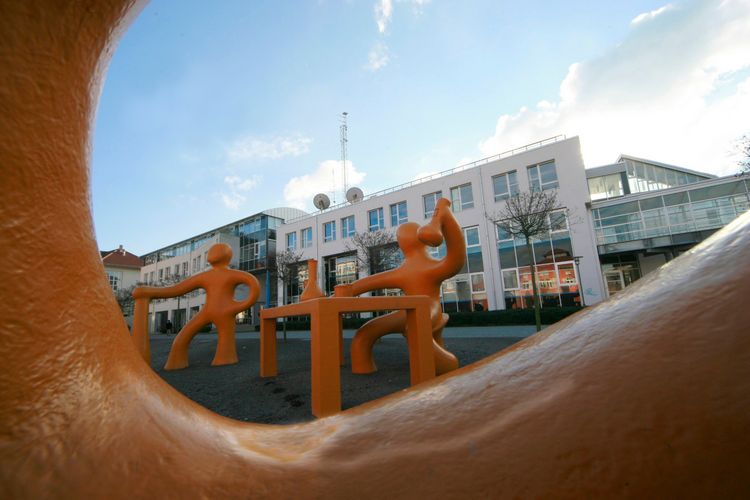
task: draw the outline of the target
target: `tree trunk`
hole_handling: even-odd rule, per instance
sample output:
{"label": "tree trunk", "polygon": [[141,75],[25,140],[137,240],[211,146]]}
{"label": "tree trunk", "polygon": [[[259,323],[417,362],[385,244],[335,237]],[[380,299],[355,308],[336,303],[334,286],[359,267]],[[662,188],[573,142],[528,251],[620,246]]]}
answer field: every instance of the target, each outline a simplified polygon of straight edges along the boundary
{"label": "tree trunk", "polygon": [[534,259],[533,248],[528,237],[526,239],[526,247],[529,254],[531,272],[532,282],[532,287],[534,300],[535,320],[537,332],[541,331],[541,302],[538,290],[536,278],[536,269]]}

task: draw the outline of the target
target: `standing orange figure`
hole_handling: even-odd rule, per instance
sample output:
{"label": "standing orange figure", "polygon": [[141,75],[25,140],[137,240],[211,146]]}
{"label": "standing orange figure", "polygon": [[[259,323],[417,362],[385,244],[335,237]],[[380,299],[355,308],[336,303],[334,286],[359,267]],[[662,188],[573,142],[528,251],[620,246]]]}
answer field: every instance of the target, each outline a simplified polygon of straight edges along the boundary
{"label": "standing orange figure", "polygon": [[[458,368],[458,359],[444,348],[442,336],[443,329],[448,320],[448,315],[443,313],[440,301],[441,282],[459,273],[466,259],[466,245],[462,229],[451,212],[449,200],[442,198],[437,201],[433,216],[429,224],[420,227],[417,223],[411,222],[399,226],[397,233],[398,244],[404,256],[404,261],[398,268],[362,278],[348,285],[336,286],[336,296],[353,296],[377,289],[400,288],[408,295],[427,295],[432,299],[431,314],[436,373],[442,374]],[[360,328],[353,339],[351,348],[352,372],[361,374],[372,373],[377,369],[372,356],[372,348],[377,339],[389,333],[403,333],[406,327],[406,315],[404,311],[397,311],[373,319]],[[427,246],[437,247],[445,240],[447,251],[443,260],[437,260],[428,255]]]}
{"label": "standing orange figure", "polygon": [[[175,339],[165,366],[166,371],[188,367],[188,346],[201,327],[213,321],[218,331],[218,344],[212,366],[238,363],[235,339],[235,318],[238,313],[247,309],[255,303],[260,293],[260,284],[254,276],[246,272],[229,269],[232,253],[231,247],[223,242],[212,246],[209,250],[206,260],[211,264],[212,269],[195,275],[173,286],[167,287],[138,287],[133,292],[133,298],[167,298],[179,296],[201,287],[206,290],[206,303],[197,315],[192,318],[179,333]],[[249,288],[248,298],[240,303],[234,300],[235,287],[240,284],[246,284]]]}

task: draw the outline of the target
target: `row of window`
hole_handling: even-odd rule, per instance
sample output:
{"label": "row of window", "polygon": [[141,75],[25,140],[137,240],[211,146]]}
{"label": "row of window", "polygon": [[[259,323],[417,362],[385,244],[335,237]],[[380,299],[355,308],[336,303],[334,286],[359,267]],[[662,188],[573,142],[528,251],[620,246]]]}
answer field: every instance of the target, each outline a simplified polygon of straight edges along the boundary
{"label": "row of window", "polygon": [[[527,167],[530,188],[536,191],[557,188],[558,184],[555,162],[553,160]],[[519,193],[517,171],[512,171],[492,177],[494,197],[495,201],[505,200]],[[450,196],[453,213],[475,207],[471,182],[450,188]],[[392,228],[408,222],[408,210],[406,201],[398,202],[389,206],[390,224]],[[385,229],[384,209],[379,207],[367,212],[368,231],[376,231]],[[437,202],[443,195],[442,190],[423,195],[423,215],[426,220],[432,216]],[[353,236],[356,231],[354,214],[340,219],[341,237],[343,239]],[[323,242],[335,241],[339,236],[337,232],[337,220],[323,223]],[[299,248],[306,248],[312,246],[312,228],[306,228],[301,230],[302,241]],[[298,248],[297,233],[293,232],[286,235],[286,250],[294,250]]]}
{"label": "row of window", "polygon": [[597,238],[597,244],[602,245],[675,234],[722,227],[750,208],[749,186],[742,181],[736,181],[631,201],[594,209],[593,214]]}
{"label": "row of window", "polygon": [[[180,276],[184,277],[189,276],[190,262],[186,261],[181,263],[175,264],[173,268],[170,266],[164,267],[155,271],[151,271],[142,275],[142,282],[150,285],[167,281],[171,281],[173,277],[178,280]],[[192,259],[192,275],[203,270],[201,266],[208,267],[207,252],[202,255],[200,255]]]}

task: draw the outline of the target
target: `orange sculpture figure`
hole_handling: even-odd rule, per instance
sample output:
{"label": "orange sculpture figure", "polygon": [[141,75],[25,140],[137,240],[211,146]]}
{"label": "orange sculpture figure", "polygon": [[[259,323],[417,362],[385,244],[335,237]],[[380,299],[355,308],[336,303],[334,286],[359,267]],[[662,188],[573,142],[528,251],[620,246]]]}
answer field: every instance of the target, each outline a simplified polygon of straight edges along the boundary
{"label": "orange sculpture figure", "polygon": [[[199,288],[206,289],[206,303],[197,315],[192,318],[178,334],[173,343],[165,368],[167,371],[188,367],[188,346],[201,327],[209,323],[214,323],[218,332],[218,341],[216,353],[212,362],[213,366],[238,363],[235,338],[235,318],[238,313],[247,309],[255,303],[261,290],[258,280],[251,274],[229,268],[232,255],[231,247],[223,243],[212,245],[208,252],[207,259],[212,269],[195,275],[173,286],[167,287],[138,287],[133,292],[133,296],[137,301],[146,298],[166,298],[178,296]],[[241,302],[234,301],[235,287],[240,284],[246,284],[249,289],[248,298]],[[134,325],[134,338],[136,329],[142,325]],[[138,310],[135,319],[139,319]]]}
{"label": "orange sculpture figure", "polygon": [[699,245],[600,304],[590,307],[491,357],[415,387],[314,422],[288,426],[250,424],[221,417],[183,396],[152,371],[136,350],[107,282],[94,236],[90,202],[91,127],[106,66],[119,37],[144,3],[127,0],[89,1],[29,0],[0,2],[0,168],[4,176],[0,208],[0,388],[0,498],[62,498],[390,498],[746,498],[750,489],[750,338],[750,306],[750,212],[743,215]]}
{"label": "orange sculpture figure", "polygon": [[[444,348],[442,333],[449,316],[443,312],[440,301],[440,289],[443,281],[457,274],[464,264],[466,257],[466,245],[462,229],[451,212],[449,199],[441,198],[437,202],[430,224],[420,227],[417,223],[411,222],[400,225],[397,232],[398,244],[404,256],[404,261],[398,268],[362,278],[350,284],[336,286],[336,296],[358,295],[372,290],[388,288],[400,288],[408,295],[426,295],[432,299],[431,314],[436,373],[442,374],[458,368],[458,359]],[[371,320],[360,328],[353,339],[351,347],[352,371],[360,374],[370,373],[376,370],[372,352],[375,341],[386,334],[404,332],[406,327],[406,314],[402,311],[396,311]],[[437,260],[428,255],[427,246],[437,247],[445,240],[447,251],[443,260]]]}

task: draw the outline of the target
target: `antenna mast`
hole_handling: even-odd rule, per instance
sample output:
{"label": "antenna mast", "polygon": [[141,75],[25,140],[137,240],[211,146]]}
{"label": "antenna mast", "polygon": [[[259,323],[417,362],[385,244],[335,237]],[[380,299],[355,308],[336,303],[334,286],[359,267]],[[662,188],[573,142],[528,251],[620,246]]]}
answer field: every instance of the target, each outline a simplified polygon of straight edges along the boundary
{"label": "antenna mast", "polygon": [[343,112],[341,116],[340,134],[341,150],[342,173],[343,183],[343,192],[346,193],[347,191],[346,168],[347,154],[347,141],[348,143],[347,134],[347,112]]}

